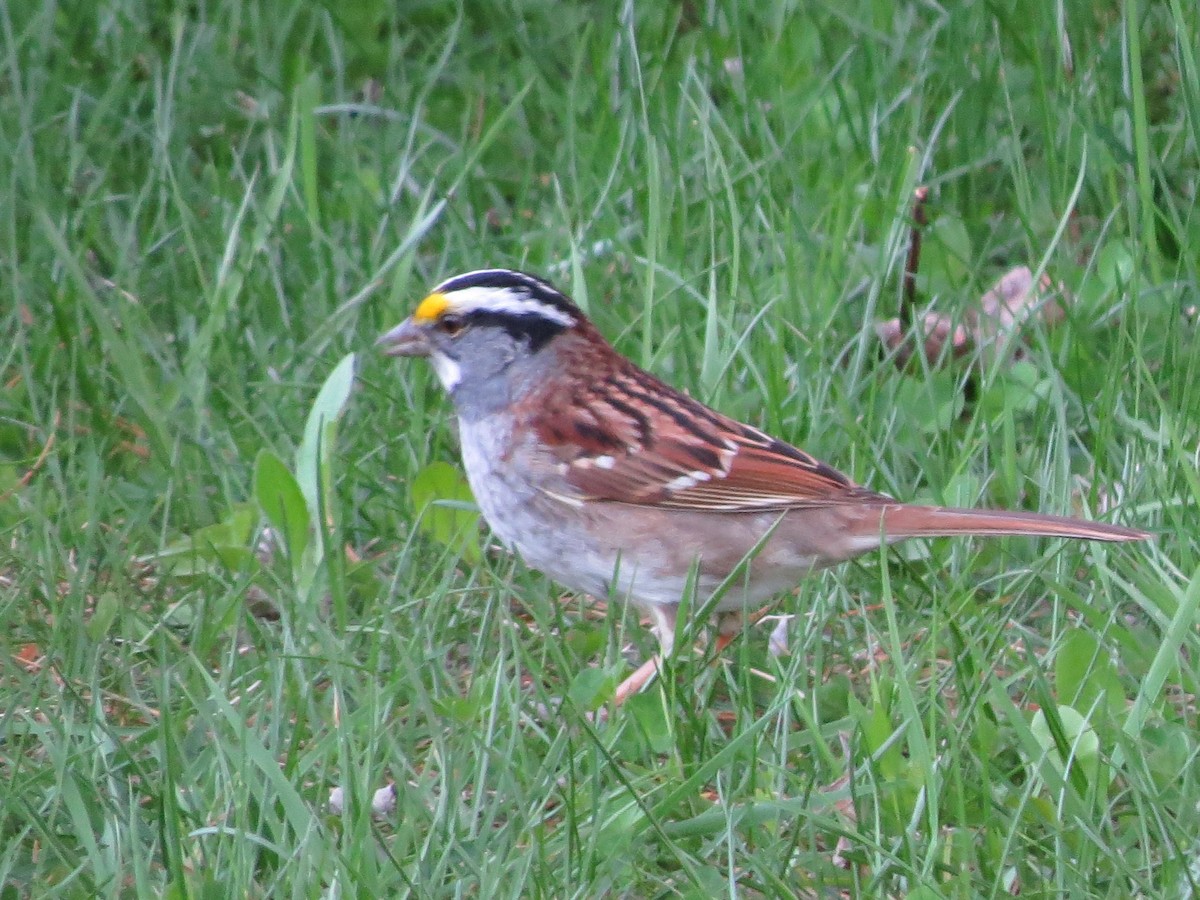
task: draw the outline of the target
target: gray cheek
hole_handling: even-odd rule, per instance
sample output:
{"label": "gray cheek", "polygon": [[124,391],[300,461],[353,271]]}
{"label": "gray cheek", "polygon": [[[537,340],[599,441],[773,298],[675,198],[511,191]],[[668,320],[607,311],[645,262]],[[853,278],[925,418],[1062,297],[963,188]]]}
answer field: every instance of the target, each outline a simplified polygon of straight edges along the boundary
{"label": "gray cheek", "polygon": [[450,393],[457,413],[463,422],[478,423],[489,417],[501,417],[511,406],[522,382],[513,371],[522,367],[517,348],[508,343],[495,346],[477,347],[456,345],[454,362],[458,367],[459,379]]}

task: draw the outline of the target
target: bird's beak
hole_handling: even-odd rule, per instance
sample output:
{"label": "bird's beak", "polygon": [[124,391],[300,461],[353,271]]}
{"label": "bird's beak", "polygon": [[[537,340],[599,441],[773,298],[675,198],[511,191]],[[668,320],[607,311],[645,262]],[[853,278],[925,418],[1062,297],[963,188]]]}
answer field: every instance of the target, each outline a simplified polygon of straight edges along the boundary
{"label": "bird's beak", "polygon": [[410,317],[377,339],[376,346],[381,347],[386,355],[393,356],[429,356],[432,351],[432,347],[425,328],[419,325]]}

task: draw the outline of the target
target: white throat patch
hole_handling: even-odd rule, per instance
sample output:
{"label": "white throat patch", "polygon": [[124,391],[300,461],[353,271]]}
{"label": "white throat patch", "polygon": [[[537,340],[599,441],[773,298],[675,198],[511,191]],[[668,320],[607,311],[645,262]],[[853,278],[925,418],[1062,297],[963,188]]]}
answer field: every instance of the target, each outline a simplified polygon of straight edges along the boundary
{"label": "white throat patch", "polygon": [[461,368],[458,363],[446,355],[436,351],[430,354],[430,361],[437,376],[448,393],[452,391],[461,380],[462,376]]}

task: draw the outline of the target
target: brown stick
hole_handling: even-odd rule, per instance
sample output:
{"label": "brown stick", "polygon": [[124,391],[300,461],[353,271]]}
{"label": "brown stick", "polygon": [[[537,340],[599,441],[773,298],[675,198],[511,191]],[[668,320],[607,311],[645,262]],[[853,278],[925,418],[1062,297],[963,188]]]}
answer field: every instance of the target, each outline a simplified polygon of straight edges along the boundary
{"label": "brown stick", "polygon": [[902,331],[906,332],[911,328],[916,301],[916,276],[919,266],[923,229],[928,223],[926,212],[926,206],[929,190],[927,186],[920,186],[915,189],[912,210],[913,224],[910,231],[910,243],[903,276],[901,301],[898,316]]}

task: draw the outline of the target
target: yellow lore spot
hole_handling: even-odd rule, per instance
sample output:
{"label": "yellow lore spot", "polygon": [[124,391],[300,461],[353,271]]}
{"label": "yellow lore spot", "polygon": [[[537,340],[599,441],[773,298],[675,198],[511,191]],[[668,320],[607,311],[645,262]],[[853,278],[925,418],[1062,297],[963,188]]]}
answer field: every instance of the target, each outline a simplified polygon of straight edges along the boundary
{"label": "yellow lore spot", "polygon": [[437,321],[451,304],[446,295],[441,293],[432,293],[426,297],[419,303],[414,312],[412,318],[416,321],[423,324]]}

